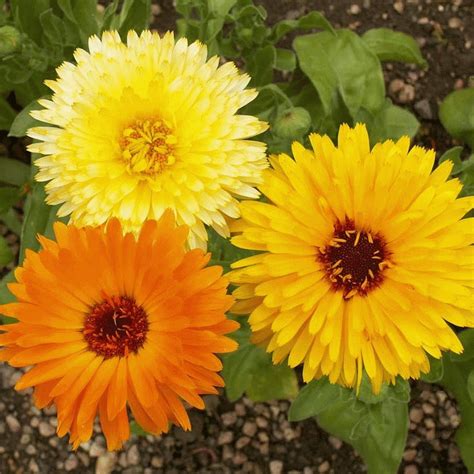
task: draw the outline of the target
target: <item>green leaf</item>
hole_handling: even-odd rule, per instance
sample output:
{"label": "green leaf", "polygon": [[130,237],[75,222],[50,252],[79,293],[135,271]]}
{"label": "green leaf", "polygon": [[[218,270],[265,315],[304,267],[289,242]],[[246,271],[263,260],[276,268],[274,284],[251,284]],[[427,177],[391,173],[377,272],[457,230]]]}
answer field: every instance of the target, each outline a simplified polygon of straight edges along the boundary
{"label": "green leaf", "polygon": [[273,78],[273,69],[276,63],[276,48],[272,45],[268,45],[259,49],[251,56],[247,60],[247,72],[252,78],[251,82],[252,86],[262,86],[272,82]]}
{"label": "green leaf", "polygon": [[111,24],[115,28],[117,28],[122,37],[125,38],[129,30],[134,30],[139,33],[148,27],[151,10],[151,0],[125,0],[118,18],[118,25]]}
{"label": "green leaf", "polygon": [[426,374],[421,374],[421,379],[427,382],[432,383],[437,383],[442,379],[444,372],[443,358],[437,359],[429,356],[430,367],[430,371]]}
{"label": "green leaf", "polygon": [[7,158],[0,157],[0,182],[11,185],[16,186],[21,186],[28,181],[30,174],[30,167],[21,161]]}
{"label": "green leaf", "polygon": [[384,103],[385,97],[385,88],[380,61],[360,37],[350,30],[342,29],[335,34],[325,32],[297,37],[294,41],[293,45],[297,55],[300,67],[316,88],[326,113],[330,115],[336,108],[337,97],[339,94],[352,117],[362,108],[374,113],[380,109]]}
{"label": "green leaf", "polygon": [[99,34],[99,27],[97,13],[97,0],[81,0],[80,2],[76,1],[73,1],[73,10],[74,18],[78,25],[85,38],[87,38],[95,34]]}
{"label": "green leaf", "polygon": [[[10,283],[15,281],[14,272],[13,269],[3,277],[0,281],[0,305],[6,304],[15,301],[15,297],[10,291],[7,286],[9,282]],[[7,324],[15,322],[17,320],[2,314],[0,311],[0,320],[3,324]]]}
{"label": "green leaf", "polygon": [[318,415],[335,404],[339,404],[344,403],[353,398],[353,395],[351,391],[343,388],[339,385],[330,383],[327,376],[317,380],[313,380],[302,388],[297,397],[293,402],[290,408],[288,417],[290,421],[300,421]]}
{"label": "green leaf", "polygon": [[[33,127],[43,125],[43,123],[33,118],[29,113],[34,110],[39,110],[43,108],[38,102],[39,99],[35,99],[23,108],[16,116],[11,125],[10,130],[8,136],[17,137],[22,137],[26,136],[27,130]],[[49,98],[49,96],[44,96],[40,99]]]}
{"label": "green leaf", "polygon": [[229,239],[226,239],[218,234],[212,228],[208,228],[208,250],[211,254],[211,258],[210,265],[221,265],[224,269],[224,273],[230,270],[230,265],[236,261],[255,254],[255,252],[238,248],[232,245]]}
{"label": "green leaf", "polygon": [[273,26],[270,40],[272,43],[276,43],[285,35],[297,29],[313,29],[317,28],[325,30],[334,34],[335,32],[329,21],[319,12],[313,11],[298,19],[292,20],[284,20],[280,21]]}
{"label": "green leaf", "polygon": [[293,71],[296,67],[296,58],[295,54],[292,50],[288,49],[281,48],[277,48],[276,53],[275,68],[282,71]]}
{"label": "green leaf", "polygon": [[439,109],[439,117],[441,122],[444,127],[453,137],[463,141],[474,151],[474,88],[467,88],[465,89],[457,90],[449,94],[442,102]]}
{"label": "green leaf", "polygon": [[10,186],[0,187],[0,214],[7,212],[13,205],[17,203],[21,196],[21,191],[18,187]]}
{"label": "green leaf", "polygon": [[21,264],[24,258],[26,249],[38,250],[40,246],[37,237],[38,233],[47,237],[53,237],[52,226],[56,218],[56,213],[59,206],[51,206],[45,203],[46,196],[43,183],[35,183],[31,192],[26,199],[24,210],[25,213],[20,242],[21,240],[19,263]]}
{"label": "green leaf", "polygon": [[149,433],[142,428],[135,420],[132,420],[130,423],[130,430],[132,434],[139,436],[145,436],[149,434]]}
{"label": "green leaf", "polygon": [[467,390],[470,397],[472,403],[473,402],[474,404],[474,368],[469,374],[467,382]]}
{"label": "green leaf", "polygon": [[6,225],[8,229],[15,233],[16,235],[20,236],[21,233],[22,223],[17,213],[11,208],[5,212],[0,215],[0,220]]}
{"label": "green leaf", "polygon": [[0,130],[9,130],[12,123],[15,117],[16,113],[9,103],[4,98],[0,96]]}
{"label": "green leaf", "polygon": [[10,247],[7,242],[3,236],[0,236],[0,267],[4,266],[11,262],[13,259],[13,253]]}
{"label": "green leaf", "polygon": [[400,403],[389,396],[379,403],[366,404],[361,401],[353,399],[345,400],[332,404],[317,417],[318,423],[323,429],[351,444],[359,453],[367,465],[369,474],[377,474],[381,473],[388,474],[397,472],[405,446],[408,428],[408,408],[407,403]]}
{"label": "green leaf", "polygon": [[367,123],[366,124],[372,144],[389,139],[396,140],[403,136],[408,136],[411,138],[415,136],[419,128],[419,123],[415,116],[407,110],[391,104],[388,99],[383,107],[374,113],[372,113],[362,108],[356,115],[355,120]]}
{"label": "green leaf", "polygon": [[64,38],[65,40],[67,34],[66,27],[64,23],[61,18],[54,14],[53,9],[48,9],[42,13],[39,17],[39,21],[42,26],[46,43],[49,43],[51,45],[60,47],[61,50],[65,43]]}
{"label": "green leaf", "polygon": [[440,164],[445,161],[448,160],[452,161],[454,165],[453,167],[452,174],[456,174],[461,171],[462,164],[461,159],[461,154],[463,150],[463,146],[456,146],[447,150],[439,159],[438,164]]}
{"label": "green leaf", "polygon": [[41,24],[38,19],[42,13],[50,8],[50,0],[10,0],[10,2],[14,16],[15,26],[25,33],[38,45],[40,45],[44,32]]}
{"label": "green leaf", "polygon": [[413,63],[423,67],[427,67],[427,62],[423,57],[417,42],[413,37],[404,33],[398,32],[385,28],[369,29],[362,37],[365,42],[381,61],[398,61],[408,63]]}
{"label": "green leaf", "polygon": [[295,397],[298,391],[298,383],[294,371],[286,365],[273,365],[270,354],[266,353],[263,348],[253,345],[250,341],[250,331],[248,327],[243,326],[231,336],[239,342],[239,347],[235,352],[223,355],[223,366],[222,375],[225,381],[226,395],[231,402],[241,397],[246,392],[253,401],[266,401],[276,399],[285,399]]}
{"label": "green leaf", "polygon": [[474,347],[474,329],[467,329],[458,334],[458,336],[464,348],[464,353],[459,356],[453,354],[444,358],[444,373],[440,383],[452,393],[456,399],[460,411],[461,419],[461,423],[456,432],[455,439],[460,449],[462,458],[469,472],[474,472],[474,403],[470,389],[469,381],[473,369]]}

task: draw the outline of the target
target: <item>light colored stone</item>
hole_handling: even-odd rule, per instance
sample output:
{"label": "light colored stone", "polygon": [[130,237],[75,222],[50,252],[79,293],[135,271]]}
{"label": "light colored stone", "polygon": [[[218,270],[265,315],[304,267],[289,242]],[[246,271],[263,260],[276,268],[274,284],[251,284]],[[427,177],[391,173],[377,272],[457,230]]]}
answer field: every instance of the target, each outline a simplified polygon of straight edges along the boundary
{"label": "light colored stone", "polygon": [[416,460],[415,459],[417,454],[417,450],[413,449],[407,449],[403,455],[403,459],[408,462]]}
{"label": "light colored stone", "polygon": [[64,463],[64,469],[67,471],[71,471],[77,468],[78,466],[78,461],[77,457],[73,454],[71,454],[66,460]]}
{"label": "light colored stone", "polygon": [[463,23],[461,19],[457,17],[453,17],[448,20],[448,26],[453,29],[459,29],[461,26],[462,28]]}
{"label": "light colored stone", "polygon": [[361,7],[357,4],[352,4],[349,8],[348,12],[352,15],[357,15],[361,13]]}
{"label": "light colored stone", "polygon": [[257,430],[257,425],[255,422],[247,421],[246,421],[243,426],[242,431],[245,435],[250,437],[251,438],[256,434]]}
{"label": "light colored stone", "polygon": [[8,426],[10,431],[14,433],[19,432],[21,428],[21,426],[17,418],[10,414],[9,413],[6,417],[6,422]]}
{"label": "light colored stone", "polygon": [[337,450],[341,448],[343,443],[342,442],[342,441],[335,437],[331,436],[330,435],[328,439],[330,444]]}
{"label": "light colored stone", "polygon": [[404,474],[418,474],[418,469],[416,465],[412,464],[408,465],[404,468]]}
{"label": "light colored stone", "polygon": [[237,419],[237,414],[234,412],[226,412],[221,415],[221,419],[224,426],[230,426],[236,423]]}
{"label": "light colored stone", "polygon": [[220,445],[230,444],[233,440],[234,437],[233,432],[229,431],[224,431],[226,432],[221,432],[218,437],[217,444]]}
{"label": "light colored stone", "polygon": [[279,460],[271,460],[269,464],[269,469],[271,474],[282,474],[283,472],[283,462]]}
{"label": "light colored stone", "polygon": [[134,444],[128,449],[127,454],[127,460],[129,465],[138,465],[140,461],[140,454],[138,448],[136,444]]}
{"label": "light colored stone", "polygon": [[409,416],[410,420],[415,423],[420,423],[423,418],[423,410],[419,409],[421,408],[414,407],[410,409]]}
{"label": "light colored stone", "polygon": [[247,446],[250,442],[250,438],[246,436],[242,436],[236,441],[235,446],[237,450],[241,450],[243,447]]}
{"label": "light colored stone", "polygon": [[404,11],[404,3],[400,0],[398,0],[394,2],[393,7],[396,12],[400,14],[402,14]]}
{"label": "light colored stone", "polygon": [[103,454],[98,457],[95,470],[95,474],[109,474],[113,471],[116,464],[117,456],[115,452],[108,452]]}
{"label": "light colored stone", "polygon": [[54,435],[55,433],[55,428],[48,423],[42,420],[39,424],[38,429],[41,436],[46,437],[50,437]]}
{"label": "light colored stone", "polygon": [[40,471],[39,467],[37,463],[34,459],[31,459],[28,465],[29,473],[38,474]]}
{"label": "light colored stone", "polygon": [[163,467],[164,462],[162,457],[156,456],[156,455],[152,457],[151,462],[152,467],[159,468]]}
{"label": "light colored stone", "polygon": [[328,461],[324,461],[318,468],[318,472],[321,473],[325,473],[329,471],[330,467],[330,465]]}

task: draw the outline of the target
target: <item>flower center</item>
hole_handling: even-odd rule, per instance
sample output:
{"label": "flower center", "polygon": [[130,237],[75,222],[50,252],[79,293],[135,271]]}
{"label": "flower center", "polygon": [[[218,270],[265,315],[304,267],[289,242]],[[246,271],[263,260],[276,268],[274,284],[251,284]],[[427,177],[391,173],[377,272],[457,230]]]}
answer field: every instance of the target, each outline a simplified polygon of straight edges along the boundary
{"label": "flower center", "polygon": [[364,231],[356,230],[352,222],[346,220],[346,224],[336,224],[334,234],[327,246],[319,249],[319,259],[326,271],[327,277],[335,290],[343,290],[344,298],[348,299],[357,294],[364,295],[383,281],[383,269],[392,265],[387,259],[388,253],[385,243],[381,237]]}
{"label": "flower center", "polygon": [[127,356],[131,352],[137,352],[143,345],[145,341],[149,326],[147,316],[143,308],[137,305],[134,299],[124,296],[113,296],[94,306],[86,318],[83,331],[84,337],[89,346],[89,349],[106,358]]}
{"label": "flower center", "polygon": [[137,174],[145,176],[151,176],[160,174],[168,167],[174,164],[176,159],[173,153],[177,142],[176,136],[172,134],[169,122],[162,120],[148,119],[146,120],[137,120],[124,129],[120,140],[120,144],[122,152],[122,158],[126,165],[129,172],[133,174]]}

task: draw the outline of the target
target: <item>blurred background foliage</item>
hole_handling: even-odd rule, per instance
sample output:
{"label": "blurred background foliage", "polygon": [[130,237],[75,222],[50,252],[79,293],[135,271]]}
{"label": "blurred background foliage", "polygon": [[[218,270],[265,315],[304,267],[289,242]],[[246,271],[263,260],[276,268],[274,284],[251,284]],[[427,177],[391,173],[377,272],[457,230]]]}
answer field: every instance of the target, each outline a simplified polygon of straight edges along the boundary
{"label": "blurred background foliage", "polygon": [[[411,36],[384,28],[371,29],[361,36],[348,29],[335,29],[320,12],[314,11],[298,18],[268,25],[266,9],[250,0],[175,0],[179,17],[176,26],[177,35],[207,43],[209,54],[233,61],[251,76],[251,85],[259,90],[258,98],[241,111],[270,122],[271,127],[259,139],[267,143],[269,152],[289,152],[294,139],[305,143],[309,132],[325,133],[335,140],[340,123],[366,122],[372,143],[407,135],[414,138],[420,123],[410,111],[393,104],[386,95],[382,66],[385,61],[411,63],[420,68],[428,67],[415,40]],[[0,133],[23,141],[27,128],[39,124],[28,113],[39,107],[37,100],[51,94],[43,81],[56,78],[55,69],[64,61],[72,61],[75,48],[87,48],[87,37],[109,29],[118,30],[123,39],[130,28],[139,32],[149,27],[151,0],[114,0],[99,8],[96,0],[0,0]],[[365,378],[359,393],[330,384],[327,379],[311,382],[298,393],[298,375],[285,364],[274,367],[269,354],[251,343],[249,326],[241,319],[242,327],[234,336],[240,344],[239,350],[223,357],[227,397],[234,401],[244,394],[257,401],[279,398],[295,399],[289,415],[293,422],[314,416],[324,429],[353,445],[364,459],[371,473],[396,472],[405,446],[408,424],[407,402],[410,398],[410,387],[403,379],[374,397]],[[5,238],[0,235],[0,304],[13,300],[6,284],[13,280],[13,272],[4,268],[21,264],[26,248],[38,249],[36,234],[51,235],[51,227],[56,217],[56,208],[46,204],[43,184],[34,182],[34,158],[0,157],[0,220],[20,241],[19,256],[15,256]],[[474,332],[471,328],[460,333],[466,352],[460,356],[446,355],[440,360],[432,360],[432,371],[423,378],[427,381],[443,385],[457,397],[463,420],[456,437],[469,471],[474,471]],[[438,161],[449,159],[455,163],[451,174],[464,182],[463,195],[473,195],[474,189],[474,89],[467,88],[450,93],[441,104],[439,114],[442,125],[460,143],[442,155]],[[210,231],[209,247],[213,263],[222,265],[227,272],[232,262],[249,254]],[[143,430],[133,421],[132,431],[143,435]],[[4,316],[3,323],[12,322]]]}

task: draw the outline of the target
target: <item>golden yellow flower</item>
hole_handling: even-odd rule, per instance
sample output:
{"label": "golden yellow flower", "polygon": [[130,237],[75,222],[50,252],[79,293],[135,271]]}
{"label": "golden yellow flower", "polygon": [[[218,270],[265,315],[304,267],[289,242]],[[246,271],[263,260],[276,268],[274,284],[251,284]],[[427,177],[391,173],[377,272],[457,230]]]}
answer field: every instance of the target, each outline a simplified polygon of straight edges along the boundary
{"label": "golden yellow flower", "polygon": [[435,151],[414,147],[409,151],[409,137],[377,144],[371,151],[365,126],[357,125],[353,130],[344,124],[339,131],[337,148],[327,136],[309,135],[313,150],[308,150],[298,143],[293,143],[294,160],[285,154],[270,158],[274,170],[266,170],[260,189],[270,202],[242,202],[242,219],[235,222],[232,230],[241,233],[231,240],[237,246],[264,252],[235,263],[229,278],[238,286],[234,294],[239,300],[234,311],[251,315],[249,319],[256,342],[266,344],[276,364],[286,358],[291,367],[304,363],[303,377],[306,382],[327,374],[331,382],[351,387],[359,386],[364,368],[376,393],[383,382],[393,382],[397,375],[416,378],[430,369],[426,352],[439,359],[442,350],[462,351],[462,345],[448,323],[460,326],[474,326],[473,305],[474,248],[470,246],[474,237],[474,218],[460,220],[473,206],[473,197],[457,198],[462,186],[457,179],[447,180],[453,164],[446,161],[431,173],[435,158]]}
{"label": "golden yellow flower", "polygon": [[77,225],[100,225],[113,216],[119,218],[125,230],[137,233],[145,220],[159,218],[167,207],[174,211],[178,223],[190,226],[188,245],[204,247],[207,239],[205,223],[224,236],[228,235],[227,218],[239,217],[237,197],[254,198],[259,196],[254,186],[260,182],[262,170],[267,166],[264,144],[246,139],[264,131],[268,125],[251,116],[235,114],[239,109],[254,99],[257,94],[254,89],[245,89],[250,79],[247,74],[240,74],[233,62],[219,66],[219,57],[207,60],[207,48],[198,42],[188,45],[186,38],[175,42],[172,32],[161,37],[147,30],[140,35],[130,31],[125,46],[116,32],[105,32],[101,39],[94,36],[89,40],[89,52],[79,49],[74,54],[77,65],[65,62],[57,70],[59,79],[45,82],[54,92],[52,100],[39,100],[44,109],[31,113],[36,118],[53,126],[31,128],[27,135],[41,141],[30,146],[29,151],[45,155],[34,162],[40,169],[35,179],[46,182],[48,204],[61,204],[58,216],[71,215],[71,221]]}

